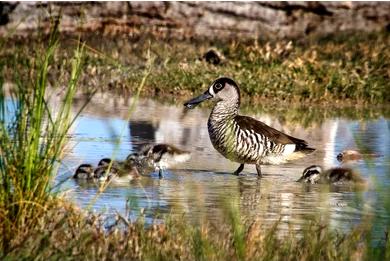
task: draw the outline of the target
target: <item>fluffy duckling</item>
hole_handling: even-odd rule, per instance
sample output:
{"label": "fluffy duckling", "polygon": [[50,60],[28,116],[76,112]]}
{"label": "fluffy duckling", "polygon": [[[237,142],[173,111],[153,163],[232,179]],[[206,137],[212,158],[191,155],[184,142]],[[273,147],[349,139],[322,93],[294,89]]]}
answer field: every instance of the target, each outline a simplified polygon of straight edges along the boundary
{"label": "fluffy duckling", "polygon": [[135,153],[129,155],[126,161],[130,161],[134,164],[140,165],[144,169],[153,168],[159,171],[159,177],[162,178],[164,170],[172,167],[180,163],[185,162],[189,160],[191,156],[190,152],[180,149],[172,145],[166,144],[149,144],[144,146],[140,149],[139,154]]}
{"label": "fluffy duckling", "polygon": [[319,183],[325,184],[329,184],[341,182],[346,182],[361,183],[359,184],[365,183],[365,180],[355,171],[349,168],[342,167],[332,168],[325,171],[319,166],[313,165],[304,170],[301,178],[296,181],[301,182],[314,184]]}
{"label": "fluffy duckling", "polygon": [[113,166],[112,165],[110,169],[108,165],[103,165],[105,166],[100,166],[95,169],[94,174],[94,178],[99,181],[103,182],[111,180],[112,178],[118,174],[118,169]]}
{"label": "fluffy duckling", "polygon": [[343,151],[337,155],[337,160],[340,162],[354,161],[363,159],[364,157],[371,158],[379,157],[382,156],[374,153],[360,153],[359,151],[353,150],[345,150]]}
{"label": "fluffy duckling", "polygon": [[79,165],[75,172],[73,176],[74,179],[81,179],[86,180],[95,178],[94,177],[94,169],[92,165],[90,164],[83,164]]}
{"label": "fluffy duckling", "polygon": [[112,165],[116,165],[116,161],[113,161],[109,158],[104,158],[100,160],[98,164],[98,168],[100,166],[109,166],[109,165],[112,161]]}
{"label": "fluffy duckling", "polygon": [[353,150],[345,150],[343,151],[337,155],[337,159],[339,162],[343,162],[355,160],[359,160],[363,158],[362,154],[360,152]]}
{"label": "fluffy duckling", "polygon": [[[104,158],[98,162],[98,168],[95,169],[94,173],[94,177],[100,181],[108,181],[112,179],[113,177],[124,178],[126,177],[130,180],[132,180],[139,177],[140,175],[136,166],[130,161],[121,162],[117,161],[112,161],[112,160],[108,158]],[[111,163],[111,168],[110,166]]]}

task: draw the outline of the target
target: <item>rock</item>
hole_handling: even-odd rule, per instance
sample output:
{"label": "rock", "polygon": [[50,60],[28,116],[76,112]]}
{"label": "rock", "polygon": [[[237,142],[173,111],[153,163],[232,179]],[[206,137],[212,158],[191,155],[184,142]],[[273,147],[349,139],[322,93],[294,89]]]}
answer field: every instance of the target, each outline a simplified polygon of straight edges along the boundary
{"label": "rock", "polygon": [[369,32],[390,29],[390,2],[286,2],[58,2],[44,3],[38,2],[0,3],[0,36],[4,35],[16,28],[15,35],[29,35],[37,33],[37,28],[47,32],[50,21],[50,15],[62,14],[60,30],[67,33],[84,32],[113,35],[120,34],[130,35],[148,32],[164,37],[188,38],[193,37],[204,37],[209,39],[240,38],[250,39],[257,38],[275,39],[288,38],[296,39],[312,35],[323,35],[345,31],[352,31],[357,32],[364,31]]}

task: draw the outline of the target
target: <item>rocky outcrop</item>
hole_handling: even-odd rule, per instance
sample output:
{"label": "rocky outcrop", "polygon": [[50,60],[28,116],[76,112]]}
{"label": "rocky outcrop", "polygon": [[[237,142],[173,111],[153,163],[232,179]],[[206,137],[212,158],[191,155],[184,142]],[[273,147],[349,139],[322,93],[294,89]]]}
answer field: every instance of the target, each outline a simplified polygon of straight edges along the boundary
{"label": "rocky outcrop", "polygon": [[51,3],[33,2],[0,2],[0,35],[4,35],[10,32],[17,35],[30,35],[36,33],[39,29],[48,30],[51,16],[62,15],[60,31],[71,33],[80,31],[107,34],[134,34],[146,31],[166,37],[202,37],[222,39],[232,37],[255,38],[259,37],[268,38],[299,38],[311,35],[321,35],[346,31],[367,31],[390,30],[390,2],[85,2],[55,2]]}

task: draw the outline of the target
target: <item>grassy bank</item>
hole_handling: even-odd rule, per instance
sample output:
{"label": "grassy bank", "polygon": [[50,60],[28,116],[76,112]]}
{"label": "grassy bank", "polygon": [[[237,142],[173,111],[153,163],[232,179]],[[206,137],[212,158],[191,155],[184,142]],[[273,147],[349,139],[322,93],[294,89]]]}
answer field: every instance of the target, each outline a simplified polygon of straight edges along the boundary
{"label": "grassy bank", "polygon": [[[364,225],[358,226],[347,234],[341,234],[317,223],[308,223],[304,231],[298,234],[292,231],[281,237],[278,232],[278,222],[271,229],[263,229],[260,222],[248,223],[241,219],[238,210],[232,205],[225,205],[225,221],[215,224],[205,222],[197,226],[180,219],[166,219],[163,224],[145,225],[142,217],[130,224],[124,217],[117,217],[117,224],[109,228],[103,228],[102,216],[88,215],[71,205],[56,198],[47,202],[44,210],[37,210],[36,217],[39,222],[34,226],[26,226],[23,232],[12,238],[10,251],[2,255],[2,260],[22,260],[26,259],[43,260],[181,260],[375,260],[382,260],[390,255],[383,244],[374,251],[370,250],[369,228]],[[389,250],[388,242],[384,242]]]}
{"label": "grassy bank", "polygon": [[[118,36],[114,38],[106,38],[102,41],[101,37],[85,36],[87,48],[85,73],[81,81],[83,90],[100,89],[134,93],[143,75],[143,70],[151,58],[147,55],[151,53],[153,62],[151,73],[141,95],[149,97],[153,96],[173,100],[182,100],[202,91],[217,77],[223,75],[234,78],[240,86],[243,98],[252,103],[304,102],[310,105],[333,105],[340,106],[362,104],[388,104],[390,95],[390,53],[388,49],[390,42],[390,34],[386,32],[367,34],[347,34],[318,39],[313,39],[305,42],[291,41],[266,42],[257,40],[218,42],[201,41],[196,39],[184,41],[156,39],[150,36]],[[20,59],[25,59],[31,51],[31,45],[41,44],[37,41],[26,47],[22,42],[10,45],[0,51],[0,57],[7,59],[17,53],[21,55]],[[211,47],[221,52],[221,63],[217,65],[206,62],[202,57]],[[55,58],[59,60],[68,57],[77,42],[63,36],[64,50]],[[51,79],[55,79],[55,75]]]}

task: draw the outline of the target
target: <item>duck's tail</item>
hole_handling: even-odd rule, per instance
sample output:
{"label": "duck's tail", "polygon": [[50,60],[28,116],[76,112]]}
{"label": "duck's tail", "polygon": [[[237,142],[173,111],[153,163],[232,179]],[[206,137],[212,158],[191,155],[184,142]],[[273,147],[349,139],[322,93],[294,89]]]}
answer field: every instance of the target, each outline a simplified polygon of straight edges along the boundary
{"label": "duck's tail", "polygon": [[316,149],[309,147],[308,146],[307,142],[304,140],[292,137],[289,137],[292,139],[296,146],[295,148],[295,152],[299,152],[305,154],[309,154],[315,151]]}
{"label": "duck's tail", "polygon": [[309,154],[315,151],[316,149],[309,147],[304,147],[306,148],[302,148],[298,150],[295,151],[300,152],[307,155],[308,154]]}

